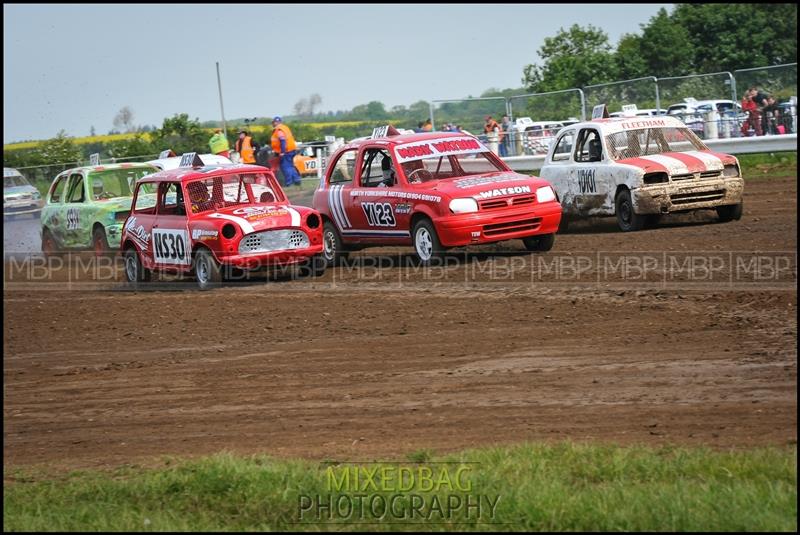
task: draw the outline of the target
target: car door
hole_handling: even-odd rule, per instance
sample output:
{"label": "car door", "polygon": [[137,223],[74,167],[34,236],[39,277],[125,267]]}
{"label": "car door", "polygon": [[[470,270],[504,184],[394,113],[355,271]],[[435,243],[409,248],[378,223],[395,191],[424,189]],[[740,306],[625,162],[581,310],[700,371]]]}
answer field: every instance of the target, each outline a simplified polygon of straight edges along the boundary
{"label": "car door", "polygon": [[140,253],[143,266],[148,269],[152,269],[154,263],[152,246],[151,245],[153,228],[156,218],[157,188],[158,184],[150,183],[139,183],[135,188],[135,195],[133,200],[131,213],[125,223],[125,233],[136,245]]}
{"label": "car door", "polygon": [[63,231],[63,238],[62,242],[66,248],[73,249],[87,248],[91,246],[91,225],[87,218],[88,197],[85,176],[79,172],[73,172],[69,178],[63,211],[63,226],[59,226]]}
{"label": "car door", "polygon": [[571,175],[571,183],[570,188],[573,193],[578,213],[584,216],[603,215],[613,211],[613,196],[616,190],[616,181],[611,168],[611,161],[608,157],[608,152],[604,147],[602,137],[598,129],[594,127],[583,127],[578,133],[573,156],[575,162],[574,171]]}
{"label": "car door", "polygon": [[150,249],[155,267],[174,268],[182,270],[187,270],[191,268],[191,243],[189,236],[187,210],[184,200],[184,192],[180,181],[159,183],[158,189],[155,220],[152,229],[151,245]]}
{"label": "car door", "polygon": [[366,146],[361,152],[356,179],[357,186],[351,195],[351,207],[354,230],[353,234],[365,243],[386,243],[409,238],[408,228],[410,215],[410,209],[397,194],[402,189],[398,181],[398,172],[394,173],[395,180],[390,187],[384,183],[383,166],[388,164],[390,168],[395,168],[386,146]]}
{"label": "car door", "polygon": [[551,156],[542,170],[540,176],[551,183],[564,210],[569,213],[574,207],[574,192],[572,188],[574,177],[575,163],[572,156],[574,145],[575,129],[567,129],[556,138],[556,144]]}
{"label": "car door", "polygon": [[325,203],[318,207],[331,219],[344,241],[350,242],[358,239],[349,233],[354,228],[351,220],[353,203],[350,199],[353,188],[357,157],[357,148],[342,151],[329,168],[331,170],[326,174],[325,195]]}
{"label": "car door", "polygon": [[65,230],[66,222],[66,212],[64,208],[67,187],[69,180],[69,174],[65,173],[56,177],[49,191],[44,208],[41,215],[42,230],[46,229],[55,238],[57,246],[64,247]]}

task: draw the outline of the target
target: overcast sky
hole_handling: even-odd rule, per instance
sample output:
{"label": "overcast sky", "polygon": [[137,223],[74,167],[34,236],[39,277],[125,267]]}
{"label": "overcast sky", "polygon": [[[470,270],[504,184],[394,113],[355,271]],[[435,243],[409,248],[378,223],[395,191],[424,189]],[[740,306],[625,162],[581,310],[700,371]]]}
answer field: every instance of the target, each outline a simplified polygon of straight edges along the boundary
{"label": "overcast sky", "polygon": [[119,109],[127,105],[133,110],[135,124],[161,125],[163,118],[184,112],[203,121],[220,119],[215,62],[220,62],[225,113],[228,119],[289,114],[299,99],[318,92],[322,98],[322,110],[340,110],[379,99],[388,108],[417,101],[477,96],[488,88],[520,87],[524,66],[538,61],[537,51],[545,38],[573,24],[593,24],[607,32],[614,46],[624,33],[637,32],[662,6],[671,9],[671,4],[547,5],[448,5],[426,4],[394,5],[70,5],[3,5],[4,142],[53,137],[61,129],[74,136],[86,136],[93,125],[99,134],[108,132]]}

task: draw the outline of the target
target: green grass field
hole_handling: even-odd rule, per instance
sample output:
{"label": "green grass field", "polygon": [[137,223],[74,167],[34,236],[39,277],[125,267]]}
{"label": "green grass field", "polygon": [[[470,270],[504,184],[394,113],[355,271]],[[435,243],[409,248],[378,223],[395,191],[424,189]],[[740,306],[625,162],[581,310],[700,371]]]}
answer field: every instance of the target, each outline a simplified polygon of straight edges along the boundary
{"label": "green grass field", "polygon": [[[445,519],[432,509],[420,510],[421,516],[383,517],[397,523],[372,523],[376,517],[368,511],[363,519],[353,515],[333,520],[301,517],[299,510],[303,495],[330,495],[325,465],[306,461],[281,461],[262,456],[238,457],[227,453],[197,460],[162,459],[160,468],[125,467],[105,472],[79,472],[49,477],[30,469],[5,472],[4,527],[8,531],[51,530],[89,531],[238,530],[506,530],[741,531],[746,530],[797,531],[797,478],[796,447],[721,451],[699,448],[614,446],[562,443],[551,445],[533,444],[477,450],[431,459],[428,451],[412,453],[406,466],[452,467],[469,466],[470,496],[491,496],[497,505],[493,516],[484,511],[476,524],[477,515],[456,511]],[[411,491],[423,496],[426,504],[433,503],[434,493],[444,501],[453,491],[424,492],[421,487]],[[334,489],[334,496],[348,496],[344,491]],[[390,497],[393,492],[366,492]]]}

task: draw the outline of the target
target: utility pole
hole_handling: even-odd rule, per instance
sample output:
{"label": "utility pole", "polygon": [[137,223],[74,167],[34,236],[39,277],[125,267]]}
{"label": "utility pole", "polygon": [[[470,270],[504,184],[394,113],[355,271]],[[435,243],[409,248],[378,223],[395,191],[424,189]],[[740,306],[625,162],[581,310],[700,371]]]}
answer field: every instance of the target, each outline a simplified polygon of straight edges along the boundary
{"label": "utility pole", "polygon": [[223,131],[226,138],[227,138],[227,131],[225,118],[224,114],[224,110],[222,94],[221,83],[219,68],[219,62],[216,62],[216,70],[217,74],[219,95],[221,111]]}

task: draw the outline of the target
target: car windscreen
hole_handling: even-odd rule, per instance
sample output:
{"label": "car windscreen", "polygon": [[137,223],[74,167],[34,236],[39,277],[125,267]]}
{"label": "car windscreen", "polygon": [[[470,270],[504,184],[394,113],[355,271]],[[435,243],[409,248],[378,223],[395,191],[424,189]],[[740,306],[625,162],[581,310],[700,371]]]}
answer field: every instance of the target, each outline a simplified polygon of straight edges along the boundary
{"label": "car windscreen", "polygon": [[491,156],[491,152],[475,138],[469,137],[458,137],[427,140],[397,145],[394,150],[396,160],[400,165],[406,178],[409,183],[417,183],[483,173],[505,171],[507,170],[503,164]]}
{"label": "car windscreen", "polygon": [[4,188],[17,187],[30,185],[24,177],[20,175],[9,175],[4,177]]}
{"label": "car windscreen", "polygon": [[246,173],[205,178],[188,182],[186,186],[188,200],[192,213],[198,213],[216,209],[260,203],[283,201],[284,197],[280,188],[271,177],[263,173]]}
{"label": "car windscreen", "polygon": [[132,190],[137,180],[154,173],[158,171],[155,167],[138,167],[134,168],[121,168],[90,172],[88,177],[93,200],[103,200],[120,197],[128,197],[132,196]]}
{"label": "car windscreen", "polygon": [[695,150],[709,150],[704,144],[690,129],[681,127],[661,127],[655,128],[632,129],[606,135],[606,144],[608,148],[610,159],[617,160],[659,154],[669,152],[679,152]]}
{"label": "car windscreen", "polygon": [[429,182],[439,180],[497,172],[508,171],[504,167],[486,153],[479,153],[470,155],[455,155],[426,158],[406,162],[401,164],[402,170],[408,182],[412,184]]}

